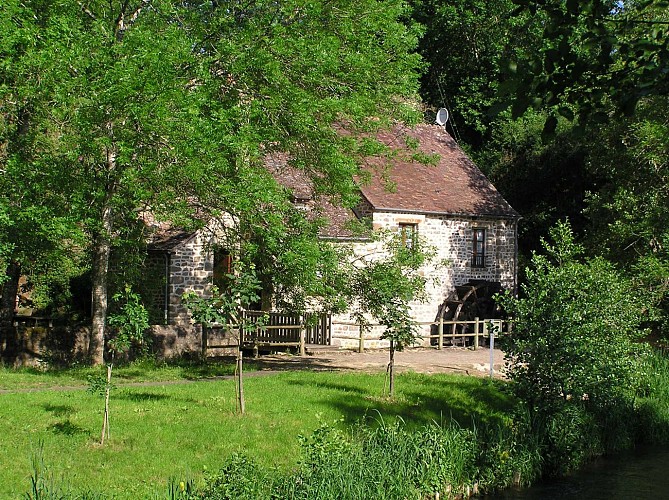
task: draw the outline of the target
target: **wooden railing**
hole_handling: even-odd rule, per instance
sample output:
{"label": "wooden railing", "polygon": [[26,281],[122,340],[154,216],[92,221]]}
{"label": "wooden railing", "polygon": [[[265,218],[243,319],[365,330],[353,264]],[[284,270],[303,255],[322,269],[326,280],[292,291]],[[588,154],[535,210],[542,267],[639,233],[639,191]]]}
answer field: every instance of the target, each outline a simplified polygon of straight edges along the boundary
{"label": "wooden railing", "polygon": [[[470,340],[474,349],[478,349],[483,339],[491,340],[491,324],[494,329],[494,335],[503,334],[511,330],[512,320],[492,319],[482,319],[476,318],[472,320],[455,321],[451,320],[441,320],[429,322],[418,322],[417,324],[421,326],[430,326],[430,330],[435,329],[437,333],[421,336],[422,339],[436,339],[436,349],[442,349],[446,340],[450,342],[451,345],[455,345],[457,339],[463,342]],[[359,327],[359,335],[358,352],[364,352],[364,346],[365,340],[372,340],[365,337],[365,329],[361,327],[358,323],[350,322],[336,322],[335,325],[348,326],[355,326]],[[377,323],[368,324],[369,327],[379,327],[383,325]]]}
{"label": "wooden railing", "polygon": [[[245,348],[252,348],[256,353],[260,347],[295,347],[299,348],[300,355],[304,355],[306,350],[306,344],[329,345],[331,332],[331,317],[327,314],[316,314],[294,315],[275,312],[253,311],[244,311],[243,318],[244,327],[229,324],[223,325],[215,325],[203,331],[202,348],[203,355],[206,355],[208,349],[236,347],[240,345]],[[236,340],[236,344],[229,343],[218,345],[214,345],[209,342],[209,330],[220,330],[231,332]]]}

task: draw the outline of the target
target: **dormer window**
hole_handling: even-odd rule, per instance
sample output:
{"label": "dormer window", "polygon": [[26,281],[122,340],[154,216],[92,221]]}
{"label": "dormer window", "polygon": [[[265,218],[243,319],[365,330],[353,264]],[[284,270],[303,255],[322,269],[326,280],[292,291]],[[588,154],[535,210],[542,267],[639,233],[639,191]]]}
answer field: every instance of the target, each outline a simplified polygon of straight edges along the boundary
{"label": "dormer window", "polygon": [[479,268],[485,267],[485,242],[486,230],[483,228],[473,228],[472,247],[472,259],[471,263],[472,267]]}

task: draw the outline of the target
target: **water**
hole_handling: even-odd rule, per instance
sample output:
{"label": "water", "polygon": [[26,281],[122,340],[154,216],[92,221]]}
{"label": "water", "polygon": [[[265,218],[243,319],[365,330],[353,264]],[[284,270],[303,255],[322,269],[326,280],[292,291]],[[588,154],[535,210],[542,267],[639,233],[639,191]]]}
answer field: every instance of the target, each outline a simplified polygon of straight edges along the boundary
{"label": "water", "polygon": [[545,482],[528,489],[507,491],[485,498],[525,500],[537,500],[604,499],[608,500],[629,499],[669,499],[669,449],[644,449],[614,457],[598,460],[577,473],[567,478]]}

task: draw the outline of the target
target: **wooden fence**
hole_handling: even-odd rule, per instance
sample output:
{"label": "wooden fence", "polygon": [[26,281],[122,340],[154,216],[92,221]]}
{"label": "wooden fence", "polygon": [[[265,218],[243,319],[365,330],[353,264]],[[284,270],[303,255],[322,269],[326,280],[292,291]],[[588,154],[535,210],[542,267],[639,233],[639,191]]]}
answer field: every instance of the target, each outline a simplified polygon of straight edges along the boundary
{"label": "wooden fence", "polygon": [[[275,312],[253,311],[243,311],[243,323],[247,326],[240,329],[238,325],[216,325],[203,331],[202,352],[206,357],[207,350],[215,348],[227,348],[240,346],[253,349],[256,355],[260,348],[275,347],[297,347],[301,356],[305,354],[307,344],[324,345],[330,345],[331,321],[331,316],[327,314],[316,314],[294,315]],[[237,343],[227,343],[216,345],[209,343],[209,332],[218,330],[233,332]],[[257,327],[248,325],[258,325]]]}
{"label": "wooden fence", "polygon": [[[482,319],[476,318],[472,320],[455,321],[451,320],[441,320],[430,322],[418,322],[418,326],[429,326],[432,333],[428,335],[421,336],[422,339],[429,339],[431,345],[435,345],[436,349],[442,349],[447,341],[452,347],[458,344],[465,345],[469,342],[475,350],[485,341],[489,341],[490,337],[490,327],[494,328],[495,335],[506,333],[511,330],[512,320],[492,319]],[[359,331],[358,352],[364,352],[364,346],[365,340],[370,340],[365,337],[365,330],[356,323],[350,322],[337,322],[336,325],[349,326],[359,326]],[[377,323],[369,324],[370,327],[376,327],[383,326]]]}
{"label": "wooden fence", "polygon": [[[293,315],[274,312],[244,311],[244,323],[260,324],[257,328],[246,328],[239,332],[239,328],[234,325],[218,325],[212,330],[227,329],[237,332],[238,342],[245,348],[252,348],[257,354],[258,348],[285,347],[298,347],[301,355],[305,354],[307,344],[330,345],[333,322],[330,315],[325,314],[315,315]],[[467,345],[477,349],[483,344],[491,340],[491,327],[496,335],[508,332],[512,323],[510,320],[474,318],[476,319],[463,321],[443,320],[428,322],[418,322],[418,326],[430,326],[430,334],[421,336],[438,349],[442,349],[446,345]],[[336,322],[335,325],[359,327],[358,352],[364,352],[366,338],[364,329],[356,323]],[[210,348],[231,347],[238,344],[211,345],[208,341],[208,333],[203,334],[203,355]],[[371,324],[370,327],[379,327],[379,324]]]}

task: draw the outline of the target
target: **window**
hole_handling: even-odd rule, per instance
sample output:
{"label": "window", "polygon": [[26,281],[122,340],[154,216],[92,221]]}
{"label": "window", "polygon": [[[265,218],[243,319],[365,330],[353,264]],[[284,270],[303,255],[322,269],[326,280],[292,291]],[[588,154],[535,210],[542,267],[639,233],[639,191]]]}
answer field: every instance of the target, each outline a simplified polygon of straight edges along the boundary
{"label": "window", "polygon": [[218,287],[219,291],[224,291],[227,287],[227,283],[228,279],[225,275],[232,274],[232,256],[227,249],[217,248],[214,251],[213,280],[213,284]]}
{"label": "window", "polygon": [[473,228],[473,234],[472,267],[480,268],[485,267],[485,240],[486,230],[482,228]]}
{"label": "window", "polygon": [[401,239],[403,244],[409,249],[413,249],[415,247],[417,232],[417,224],[411,223],[400,223],[399,226]]}

